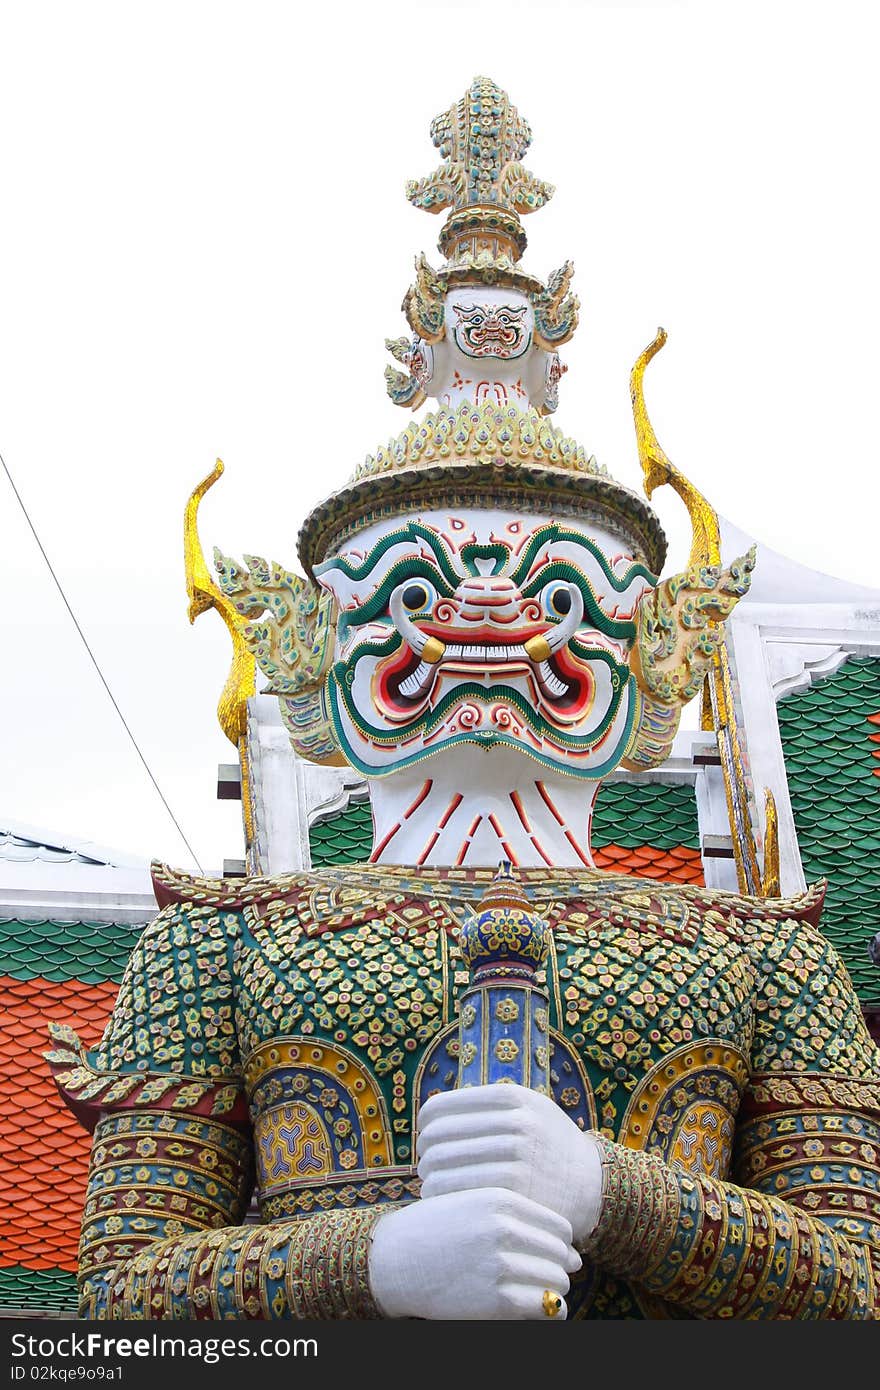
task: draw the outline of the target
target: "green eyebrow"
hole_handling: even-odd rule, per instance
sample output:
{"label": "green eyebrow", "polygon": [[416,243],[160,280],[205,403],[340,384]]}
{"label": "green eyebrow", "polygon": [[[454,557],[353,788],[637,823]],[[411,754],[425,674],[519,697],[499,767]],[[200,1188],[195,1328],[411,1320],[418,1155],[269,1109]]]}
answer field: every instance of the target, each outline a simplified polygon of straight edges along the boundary
{"label": "green eyebrow", "polygon": [[527,575],[535,556],[542,546],[553,541],[566,541],[580,546],[591,554],[598,564],[608,582],[617,593],[623,593],[637,576],[646,579],[655,587],[659,579],[641,563],[633,562],[628,568],[622,578],[618,579],[610,567],[602,550],[591,540],[581,533],[562,526],[555,521],[540,527],[530,538],[511,578],[513,582],[521,586]]}
{"label": "green eyebrow", "polygon": [[558,579],[576,584],[584,598],[584,615],[594,628],[610,637],[630,643],[635,639],[635,623],[629,619],[616,619],[605,613],[598,603],[589,580],[571,561],[559,560],[544,566],[521,591],[524,599],[535,597],[551,580]]}
{"label": "green eyebrow", "polygon": [[418,522],[411,522],[382,538],[370,550],[362,563],[352,564],[342,556],[332,558],[315,567],[315,573],[317,577],[331,569],[337,569],[350,579],[356,581],[368,577],[384,554],[394,546],[408,541],[421,540],[432,550],[440,570],[453,589],[457,586],[461,578],[452,565],[447,547],[436,533]]}
{"label": "green eyebrow", "polygon": [[[370,622],[377,616],[386,612],[391,594],[398,585],[419,578],[429,581],[436,588],[441,577],[426,558],[418,556],[404,556],[390,567],[380,584],[367,602],[359,605],[354,611],[348,611],[343,615],[346,619],[345,630]],[[440,597],[449,598],[454,594],[454,585],[444,589],[441,581],[439,591]]]}

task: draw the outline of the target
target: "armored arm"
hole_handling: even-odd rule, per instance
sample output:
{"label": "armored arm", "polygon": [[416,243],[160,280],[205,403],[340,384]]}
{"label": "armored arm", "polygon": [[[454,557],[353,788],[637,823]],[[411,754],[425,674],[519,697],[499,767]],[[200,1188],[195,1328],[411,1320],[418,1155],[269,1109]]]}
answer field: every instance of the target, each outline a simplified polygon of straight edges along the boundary
{"label": "armored arm", "polygon": [[876,1317],[877,1250],[864,1243],[845,1235],[840,1227],[788,1200],[758,1188],[745,1188],[704,1176],[676,1172],[656,1157],[600,1141],[606,1176],[602,1218],[582,1252],[603,1268],[700,1317],[752,1319],[862,1319]]}
{"label": "armored arm", "polygon": [[790,922],[780,927],[762,963],[751,1078],[741,1106],[732,1182],[677,1170],[654,1156],[599,1139],[604,1173],[604,1197],[600,1221],[583,1251],[604,1268],[699,1316],[759,1319],[867,1319],[880,1316],[880,1059],[865,1029],[849,977],[832,948],[817,933]]}
{"label": "armored arm", "polygon": [[[377,1210],[321,1213],[306,1220],[241,1226],[250,1190],[251,1161],[249,1137],[233,1125],[212,1121],[189,1110],[140,1108],[105,1115],[96,1125],[82,1230],[80,1254],[80,1315],[89,1318],[342,1318],[378,1316],[369,1291],[367,1256]],[[170,1096],[171,1106],[179,1101],[179,1092]]]}
{"label": "armored arm", "polygon": [[167,907],[146,931],[129,964],[111,1021],[95,1054],[85,1054],[71,1030],[53,1026],[50,1062],[63,1097],[94,1136],[80,1245],[80,1316],[97,1318],[341,1318],[379,1316],[370,1292],[367,1263],[371,1232],[381,1212],[375,1208],[321,1213],[305,1220],[241,1226],[252,1188],[252,1144],[237,1055],[233,1011],[233,958],[237,918],[208,908]]}

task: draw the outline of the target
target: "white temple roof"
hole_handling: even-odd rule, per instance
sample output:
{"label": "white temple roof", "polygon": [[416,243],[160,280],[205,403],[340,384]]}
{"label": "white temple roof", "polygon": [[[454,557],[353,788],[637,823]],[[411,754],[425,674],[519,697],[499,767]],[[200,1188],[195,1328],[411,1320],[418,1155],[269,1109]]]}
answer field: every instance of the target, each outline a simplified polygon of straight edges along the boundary
{"label": "white temple roof", "polygon": [[719,516],[722,555],[726,563],[747,551],[752,544],[758,544],[758,554],[750,589],[742,603],[801,604],[851,604],[868,603],[874,606],[880,604],[880,589],[867,587],[812,569],[773,550],[724,518]]}
{"label": "white temple roof", "polygon": [[157,912],[149,870],[149,861],[75,837],[44,830],[0,815],[0,916],[31,920],[48,919],[99,922],[145,922]]}

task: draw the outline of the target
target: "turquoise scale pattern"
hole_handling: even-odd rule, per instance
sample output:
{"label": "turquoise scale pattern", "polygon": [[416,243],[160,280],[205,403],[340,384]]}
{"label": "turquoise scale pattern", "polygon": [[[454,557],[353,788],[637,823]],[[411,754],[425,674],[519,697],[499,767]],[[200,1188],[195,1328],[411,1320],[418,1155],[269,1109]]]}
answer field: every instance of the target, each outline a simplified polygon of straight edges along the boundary
{"label": "turquoise scale pattern", "polygon": [[864,1006],[880,1006],[880,970],[869,958],[867,945],[880,928],[880,777],[873,775],[880,765],[873,754],[879,745],[870,739],[879,727],[867,721],[880,710],[880,659],[852,657],[837,673],[808,688],[785,697],[778,705],[779,724],[800,851],[807,882],[826,876],[829,884],[821,928],[841,954]]}
{"label": "turquoise scale pattern", "polygon": [[87,983],[121,980],[127,961],[143,930],[143,924],[95,924],[87,922],[50,920],[22,922],[14,918],[0,918],[0,974],[21,980],[40,978],[61,982],[73,979]]}
{"label": "turquoise scale pattern", "polygon": [[0,1268],[0,1315],[7,1310],[13,1310],[17,1313],[66,1314],[75,1314],[78,1302],[76,1275],[62,1271],[39,1271],[18,1267]]}
{"label": "turquoise scale pattern", "polygon": [[663,850],[685,847],[699,849],[700,845],[695,794],[691,786],[641,782],[606,782],[600,788],[594,810],[591,841],[597,850],[611,844],[626,848],[649,846]]}
{"label": "turquoise scale pattern", "polygon": [[[611,845],[627,848],[653,847],[662,850],[684,847],[699,849],[699,836],[695,797],[692,787],[645,782],[609,782],[600,788],[594,812],[592,842],[596,849]],[[367,861],[372,844],[372,824],[368,803],[352,803],[346,810],[310,828],[311,861],[314,868]]]}
{"label": "turquoise scale pattern", "polygon": [[325,821],[311,826],[309,831],[312,868],[320,868],[339,864],[364,862],[368,860],[372,845],[372,819],[369,804],[352,802],[346,810]]}

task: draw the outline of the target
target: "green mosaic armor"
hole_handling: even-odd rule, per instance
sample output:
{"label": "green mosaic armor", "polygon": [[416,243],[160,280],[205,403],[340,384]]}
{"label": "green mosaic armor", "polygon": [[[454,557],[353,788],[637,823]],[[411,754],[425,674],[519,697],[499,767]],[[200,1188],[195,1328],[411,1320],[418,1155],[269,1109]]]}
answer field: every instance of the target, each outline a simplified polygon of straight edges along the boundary
{"label": "green mosaic armor", "polygon": [[[215,883],[162,873],[156,884],[165,907],[135,948],[102,1046],[85,1056],[67,1030],[57,1030],[53,1066],[65,1098],[96,1131],[81,1246],[82,1313],[94,1317],[339,1317],[376,1315],[366,1271],[370,1231],[384,1209],[418,1196],[413,1143],[419,1103],[456,1083],[457,999],[469,976],[456,944],[462,923],[493,877],[491,870],[396,870],[349,866],[267,880]],[[569,1296],[571,1315],[590,1318],[695,1317],[800,1318],[876,1316],[880,1245],[880,1059],[865,1029],[848,975],[815,925],[822,893],[773,902],[589,872],[522,870],[522,881],[553,934],[547,972],[553,1096],[579,1126],[600,1131],[607,1178],[603,1214]],[[262,1224],[241,1226],[255,1172]]]}

